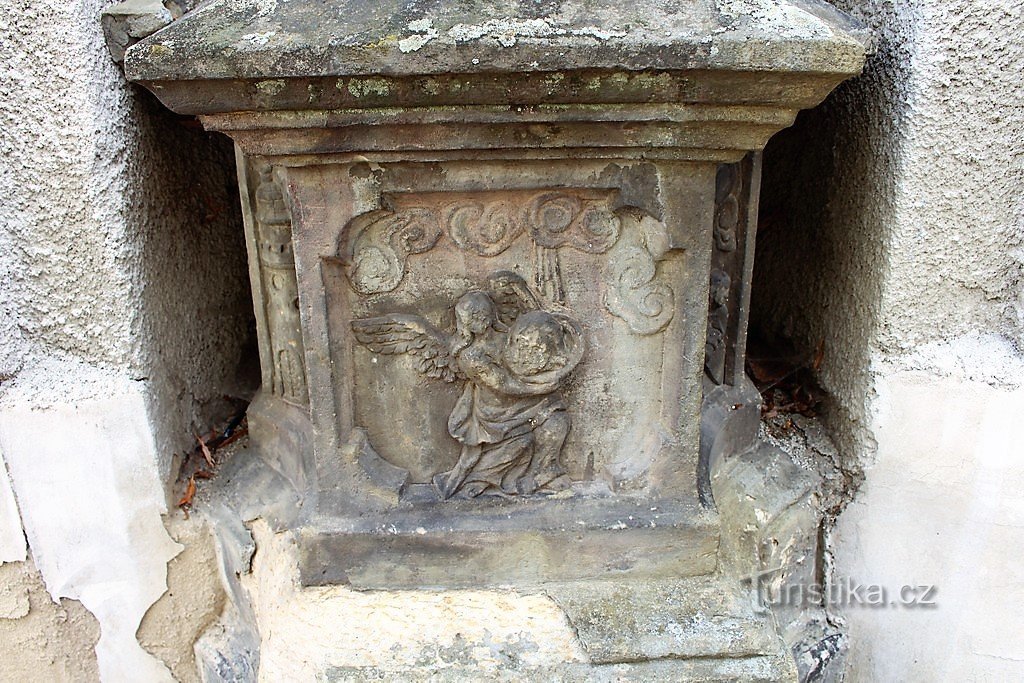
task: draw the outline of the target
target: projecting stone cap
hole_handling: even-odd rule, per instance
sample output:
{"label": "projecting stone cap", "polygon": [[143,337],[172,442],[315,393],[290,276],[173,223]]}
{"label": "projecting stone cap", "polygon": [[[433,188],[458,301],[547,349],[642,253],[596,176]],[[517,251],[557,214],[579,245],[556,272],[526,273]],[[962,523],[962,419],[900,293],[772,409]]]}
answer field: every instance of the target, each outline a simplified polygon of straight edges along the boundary
{"label": "projecting stone cap", "polygon": [[296,78],[382,75],[396,77],[482,73],[555,72],[584,69],[639,71],[666,70],[786,71],[850,76],[860,71],[867,47],[864,34],[856,23],[821,0],[565,0],[374,0],[214,0],[129,50],[124,67],[129,79],[141,81]]}

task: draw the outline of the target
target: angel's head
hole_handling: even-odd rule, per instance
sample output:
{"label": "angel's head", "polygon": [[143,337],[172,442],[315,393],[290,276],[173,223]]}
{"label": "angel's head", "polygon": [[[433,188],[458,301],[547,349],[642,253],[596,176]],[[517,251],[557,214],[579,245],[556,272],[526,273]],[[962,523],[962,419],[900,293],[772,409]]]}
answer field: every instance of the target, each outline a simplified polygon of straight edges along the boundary
{"label": "angel's head", "polygon": [[710,299],[715,305],[720,306],[727,304],[731,285],[731,279],[728,273],[717,269],[712,271],[710,283]]}
{"label": "angel's head", "polygon": [[479,291],[470,291],[460,297],[455,307],[455,312],[457,331],[464,336],[481,334],[494,327],[498,319],[494,303],[486,293]]}

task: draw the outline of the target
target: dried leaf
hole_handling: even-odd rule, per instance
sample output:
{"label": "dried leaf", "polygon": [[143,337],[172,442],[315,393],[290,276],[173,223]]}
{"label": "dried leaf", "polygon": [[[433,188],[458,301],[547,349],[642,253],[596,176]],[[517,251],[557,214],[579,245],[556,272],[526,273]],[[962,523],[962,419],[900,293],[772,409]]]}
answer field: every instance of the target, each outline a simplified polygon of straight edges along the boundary
{"label": "dried leaf", "polygon": [[215,473],[204,469],[200,469],[195,472],[193,476],[194,478],[205,479],[212,479],[215,475]]}
{"label": "dried leaf", "polygon": [[823,338],[819,343],[811,366],[814,372],[818,372],[822,365],[825,353],[825,341]]}
{"label": "dried leaf", "polygon": [[796,371],[796,366],[784,360],[747,358],[747,364],[748,370],[760,387],[767,388],[776,385]]}
{"label": "dried leaf", "polygon": [[196,433],[195,437],[202,451],[203,456],[208,466],[214,468],[216,465],[211,452],[205,441]]}
{"label": "dried leaf", "polygon": [[189,478],[186,490],[183,496],[178,502],[178,507],[186,507],[191,506],[194,497],[197,489],[195,481],[195,475]]}

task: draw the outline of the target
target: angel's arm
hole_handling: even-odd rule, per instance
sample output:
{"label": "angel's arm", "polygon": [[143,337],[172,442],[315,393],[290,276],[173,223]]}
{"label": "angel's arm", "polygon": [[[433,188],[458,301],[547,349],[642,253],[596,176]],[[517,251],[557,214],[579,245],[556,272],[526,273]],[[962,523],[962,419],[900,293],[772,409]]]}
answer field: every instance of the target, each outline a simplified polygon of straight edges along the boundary
{"label": "angel's arm", "polygon": [[489,359],[479,358],[468,364],[467,373],[471,380],[498,392],[514,396],[528,396],[548,394],[556,390],[562,377],[549,381],[524,381],[509,371],[501,364]]}

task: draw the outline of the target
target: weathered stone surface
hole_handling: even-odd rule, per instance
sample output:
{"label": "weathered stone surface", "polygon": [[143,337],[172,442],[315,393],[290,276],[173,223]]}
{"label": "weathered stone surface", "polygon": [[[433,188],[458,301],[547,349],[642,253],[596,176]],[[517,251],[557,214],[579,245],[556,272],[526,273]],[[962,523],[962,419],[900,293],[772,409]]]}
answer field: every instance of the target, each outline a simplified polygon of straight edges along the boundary
{"label": "weathered stone surface", "polygon": [[[347,581],[361,587],[470,585],[618,575],[671,576],[713,572],[717,562],[718,518],[709,509],[711,455],[752,446],[756,399],[743,394],[742,363],[757,177],[756,160],[738,161],[862,64],[863,38],[837,13],[805,4],[699,1],[676,8],[559,2],[541,8],[515,3],[207,5],[132,51],[126,71],[178,111],[196,113],[237,141],[264,374],[264,391],[253,411],[266,453],[288,479],[307,492],[302,579],[312,583]],[[707,428],[730,435],[698,458],[700,399],[705,381],[725,385],[713,405],[742,398],[745,407]],[[714,340],[705,324],[709,272],[719,274],[710,312]],[[492,496],[529,498],[525,505],[473,502]],[[306,408],[310,423],[274,402]]]}
{"label": "weathered stone surface", "polygon": [[765,613],[755,614],[756,605],[748,591],[713,576],[709,578],[654,580],[639,582],[596,582],[546,585],[544,589],[567,614],[591,660],[597,665],[662,659],[731,658],[776,655],[782,651],[781,643]]}
{"label": "weathered stone surface", "polygon": [[684,507],[670,500],[607,501],[582,498],[576,499],[443,503],[375,516],[367,515],[346,525],[316,520],[304,540],[300,567],[305,585],[348,583],[357,588],[438,588],[542,584],[547,581],[617,577],[639,579],[707,574],[715,570],[718,550],[717,521],[712,514],[692,505]]}
{"label": "weathered stone surface", "polygon": [[771,134],[790,123],[797,110],[815,105],[841,80],[860,71],[865,47],[863,34],[852,22],[822,3],[691,0],[669,10],[655,3],[635,4],[554,2],[540,7],[517,3],[352,3],[340,1],[326,4],[282,3],[276,5],[211,3],[130,51],[126,63],[127,76],[145,84],[173,110],[202,115],[206,127],[228,131],[247,154],[274,155],[372,152],[380,160],[432,160],[461,156],[455,150],[479,149],[517,157],[558,156],[555,150],[573,147],[577,156],[634,157],[643,149],[645,158],[738,160],[744,151],[761,149]]}
{"label": "weathered stone surface", "polygon": [[[754,447],[759,400],[742,373],[759,170],[756,154],[769,137],[862,65],[863,35],[837,13],[818,4],[737,0],[619,5],[609,2],[357,3],[338,0],[326,3],[211,3],[130,51],[126,72],[179,112],[192,113],[237,141],[265,387],[253,406],[257,449],[303,496],[301,516],[288,532],[298,545],[300,592],[316,588],[352,600],[376,600],[373,591],[511,586],[533,590],[553,582],[579,582],[560,593],[595,667],[624,665],[622,675],[713,676],[725,660],[748,659],[734,670],[742,679],[793,677],[793,668],[765,615],[743,605],[737,577],[722,572],[721,518],[713,508],[711,482],[723,461]],[[390,675],[425,665],[424,663],[321,661],[320,676]],[[471,647],[460,635],[424,644],[456,670],[481,664],[466,652],[488,647],[488,634]],[[579,653],[528,667],[577,676]],[[408,594],[429,604],[429,592]]]}
{"label": "weathered stone surface", "polygon": [[[515,558],[513,539],[562,549],[560,553],[538,552],[537,563],[561,579],[624,567],[645,575],[713,570],[717,520],[696,503],[697,438],[703,329],[687,311],[702,310],[704,260],[709,252],[714,166],[566,160],[520,164],[472,158],[427,167],[392,162],[374,171],[361,165],[313,165],[285,169],[294,205],[312,208],[293,212],[297,279],[307,348],[320,350],[307,355],[319,503],[311,528],[382,539],[359,550],[424,563],[421,585],[444,584],[423,543],[442,556],[445,543],[468,575],[535,582],[544,576]],[[530,506],[499,509],[488,504],[436,508],[439,499],[482,495],[525,496],[541,494]],[[302,577],[315,582],[321,565],[338,580],[347,553],[332,545]],[[634,530],[613,536],[626,555],[609,564],[602,556],[599,530],[619,523]],[[499,554],[480,552],[476,566],[458,548],[474,547],[477,539]],[[379,459],[408,472],[408,478],[381,478]],[[385,541],[384,530],[395,526],[424,533]],[[519,321],[535,319],[551,328],[537,336]],[[637,565],[627,560],[630,536],[636,536]],[[657,543],[676,547],[676,553],[657,553]],[[364,432],[369,446],[348,444]],[[605,178],[617,179],[618,188],[602,187]],[[532,351],[517,349],[521,333]],[[699,526],[707,536],[703,541],[691,535]],[[314,531],[304,541],[328,540]]]}
{"label": "weathered stone surface", "polygon": [[126,0],[103,10],[101,20],[108,50],[116,63],[123,61],[126,49],[140,40],[147,37],[170,23],[173,19],[171,11],[159,0]]}
{"label": "weathered stone surface", "polygon": [[250,0],[243,2],[212,2],[185,17],[178,25],[134,50],[125,67],[130,78],[143,81],[328,76],[407,76],[505,72],[558,72],[566,69],[786,71],[849,74],[860,70],[865,50],[862,34],[848,31],[854,25],[822,2],[750,0],[689,0],[669,5],[649,0],[625,4],[611,0],[561,0],[539,3],[499,0],[492,2],[433,2],[336,0],[325,3],[266,3]]}
{"label": "weathered stone surface", "polygon": [[558,667],[510,667],[493,672],[456,664],[435,668],[330,667],[317,676],[318,683],[362,683],[366,681],[453,683],[470,680],[499,681],[503,683],[536,681],[541,680],[556,683],[665,683],[719,681],[734,681],[746,683],[778,683],[782,681],[796,681],[795,673],[785,657],[756,656],[743,658],[721,658],[647,661],[594,666],[578,664],[570,664]]}

